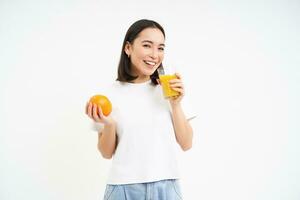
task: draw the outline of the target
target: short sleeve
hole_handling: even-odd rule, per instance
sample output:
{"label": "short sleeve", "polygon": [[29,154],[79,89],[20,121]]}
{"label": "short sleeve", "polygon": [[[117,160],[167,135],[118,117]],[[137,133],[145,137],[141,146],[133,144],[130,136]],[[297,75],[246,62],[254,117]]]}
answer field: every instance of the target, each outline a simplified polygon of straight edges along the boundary
{"label": "short sleeve", "polygon": [[188,121],[194,121],[194,120],[197,116],[197,111],[196,102],[193,102],[190,98],[189,96],[185,96],[182,100],[182,108],[185,115]]}

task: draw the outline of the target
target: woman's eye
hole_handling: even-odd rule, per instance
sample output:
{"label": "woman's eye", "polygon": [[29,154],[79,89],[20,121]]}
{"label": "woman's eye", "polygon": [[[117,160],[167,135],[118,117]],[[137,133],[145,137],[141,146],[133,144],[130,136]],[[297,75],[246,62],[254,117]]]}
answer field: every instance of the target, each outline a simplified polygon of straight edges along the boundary
{"label": "woman's eye", "polygon": [[164,51],[164,48],[162,47],[159,48],[160,51]]}
{"label": "woman's eye", "polygon": [[144,44],[143,47],[151,48],[150,47],[150,45],[146,44]]}

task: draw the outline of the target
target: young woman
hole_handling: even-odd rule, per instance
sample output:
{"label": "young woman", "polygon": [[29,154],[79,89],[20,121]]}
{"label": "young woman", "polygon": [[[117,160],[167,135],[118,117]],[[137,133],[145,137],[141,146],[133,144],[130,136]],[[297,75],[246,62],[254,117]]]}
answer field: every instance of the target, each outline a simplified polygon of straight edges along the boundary
{"label": "young woman", "polygon": [[87,103],[86,108],[86,113],[94,122],[97,127],[98,135],[98,148],[103,157],[107,159],[113,158],[110,173],[108,177],[106,189],[104,197],[105,200],[140,200],[144,199],[159,200],[171,200],[182,199],[180,188],[178,181],[179,177],[176,160],[176,152],[177,144],[185,151],[192,147],[192,143],[193,131],[185,115],[181,105],[181,101],[184,95],[184,86],[180,75],[176,73],[177,78],[169,82],[171,88],[180,94],[176,97],[165,99],[159,82],[157,68],[163,67],[162,62],[164,58],[165,38],[165,32],[161,25],[154,21],[145,19],[134,22],[127,31],[123,44],[118,70],[118,77],[116,81],[104,94],[111,100],[113,107],[113,112],[108,116],[104,116],[101,109],[94,104]]}

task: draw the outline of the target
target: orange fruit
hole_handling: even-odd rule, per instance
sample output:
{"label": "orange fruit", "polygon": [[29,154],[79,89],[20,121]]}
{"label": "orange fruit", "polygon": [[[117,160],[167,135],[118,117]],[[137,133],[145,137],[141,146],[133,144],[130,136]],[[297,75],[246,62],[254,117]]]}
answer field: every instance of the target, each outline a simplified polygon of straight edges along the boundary
{"label": "orange fruit", "polygon": [[110,101],[106,96],[97,94],[97,95],[92,96],[89,101],[89,102],[94,103],[98,106],[101,107],[102,111],[105,116],[107,116],[111,113],[112,109],[112,105]]}

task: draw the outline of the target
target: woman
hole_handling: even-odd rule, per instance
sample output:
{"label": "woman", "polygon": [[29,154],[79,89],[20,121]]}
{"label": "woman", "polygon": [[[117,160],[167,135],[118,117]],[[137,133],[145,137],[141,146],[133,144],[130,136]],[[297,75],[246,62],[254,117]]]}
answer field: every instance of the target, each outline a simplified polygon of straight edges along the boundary
{"label": "woman", "polygon": [[94,122],[98,127],[98,148],[104,158],[109,159],[113,157],[112,165],[108,179],[104,199],[107,200],[139,200],[143,199],[160,200],[171,200],[182,199],[178,182],[179,176],[176,160],[176,152],[177,144],[185,151],[191,148],[192,144],[193,131],[188,121],[185,116],[181,105],[181,101],[184,95],[184,88],[180,74],[176,74],[177,78],[169,82],[171,88],[180,94],[177,96],[166,100],[163,96],[159,82],[157,68],[162,67],[162,62],[164,58],[165,38],[165,32],[161,25],[151,20],[142,19],[131,25],[127,32],[123,43],[119,65],[117,81],[110,87],[106,94],[112,102],[113,110],[109,116],[104,116],[100,107],[90,103],[86,104],[86,113]]}

